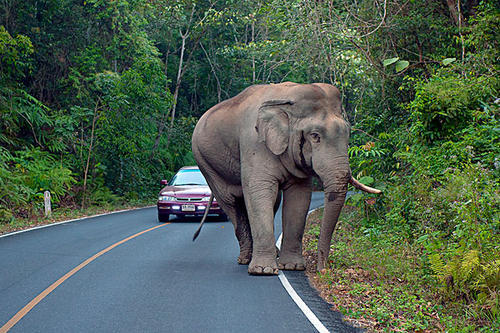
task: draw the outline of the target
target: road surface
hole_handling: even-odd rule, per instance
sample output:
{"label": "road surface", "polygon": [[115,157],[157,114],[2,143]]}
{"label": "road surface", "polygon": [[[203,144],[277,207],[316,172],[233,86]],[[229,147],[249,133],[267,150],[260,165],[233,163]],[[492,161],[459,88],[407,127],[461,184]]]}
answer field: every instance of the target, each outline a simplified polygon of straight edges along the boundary
{"label": "road surface", "polygon": [[[231,222],[207,222],[196,242],[191,242],[198,223],[179,221],[167,224],[158,224],[155,207],[97,217],[16,234],[0,238],[0,331],[19,332],[316,332],[314,327],[285,290],[277,276],[251,276],[247,274],[247,266],[237,265],[238,247]],[[292,285],[330,331],[346,332],[354,330],[340,321],[340,314],[330,311],[327,304],[320,300],[307,283],[303,272],[285,272]],[[315,193],[311,207],[322,205],[323,196]],[[276,238],[281,233],[278,213],[275,224]]]}

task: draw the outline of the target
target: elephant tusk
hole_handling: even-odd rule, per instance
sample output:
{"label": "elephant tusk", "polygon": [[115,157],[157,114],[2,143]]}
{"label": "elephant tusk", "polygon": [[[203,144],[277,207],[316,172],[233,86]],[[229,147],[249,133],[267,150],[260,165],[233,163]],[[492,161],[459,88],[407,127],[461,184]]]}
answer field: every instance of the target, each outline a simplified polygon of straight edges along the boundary
{"label": "elephant tusk", "polygon": [[377,194],[382,193],[382,191],[368,186],[361,183],[357,180],[355,179],[351,176],[350,180],[349,181],[352,185],[358,189],[359,189],[368,193]]}

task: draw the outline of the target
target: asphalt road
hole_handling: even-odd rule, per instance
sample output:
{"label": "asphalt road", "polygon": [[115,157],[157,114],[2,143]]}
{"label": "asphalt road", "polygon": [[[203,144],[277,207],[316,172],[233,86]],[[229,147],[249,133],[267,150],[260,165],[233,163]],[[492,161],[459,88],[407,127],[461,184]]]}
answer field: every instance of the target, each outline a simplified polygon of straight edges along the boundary
{"label": "asphalt road", "polygon": [[[185,221],[163,224],[157,222],[155,207],[82,220],[0,238],[0,327],[4,326],[11,318],[51,285],[79,265],[110,246],[115,246],[82,266],[47,294],[11,328],[9,332],[315,332],[315,329],[285,290],[276,276],[251,276],[247,274],[247,266],[237,265],[238,245],[230,222],[207,222],[195,243],[191,237],[199,224]],[[302,272],[287,273],[299,293],[304,293],[307,305],[320,306],[319,318],[324,317],[326,327],[335,331],[352,330],[337,319],[338,315],[328,310],[328,306],[322,303],[306,283]],[[315,193],[312,208],[321,205],[324,196]],[[159,226],[118,245],[115,244],[138,233]],[[275,223],[276,237],[282,232],[278,217]]]}

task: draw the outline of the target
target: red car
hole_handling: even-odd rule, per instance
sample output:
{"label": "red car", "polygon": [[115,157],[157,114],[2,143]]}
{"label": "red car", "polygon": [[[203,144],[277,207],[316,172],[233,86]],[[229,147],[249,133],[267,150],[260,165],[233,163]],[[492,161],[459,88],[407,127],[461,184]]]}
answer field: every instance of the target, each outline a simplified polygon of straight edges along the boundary
{"label": "red car", "polygon": [[[162,180],[161,184],[166,185],[160,192],[157,204],[158,212],[158,220],[161,222],[168,222],[172,214],[178,217],[193,216],[203,216],[208,203],[211,192],[205,179],[198,167],[194,166],[182,167],[169,182]],[[216,215],[225,220],[227,217],[214,198],[212,205],[209,211],[209,215]]]}

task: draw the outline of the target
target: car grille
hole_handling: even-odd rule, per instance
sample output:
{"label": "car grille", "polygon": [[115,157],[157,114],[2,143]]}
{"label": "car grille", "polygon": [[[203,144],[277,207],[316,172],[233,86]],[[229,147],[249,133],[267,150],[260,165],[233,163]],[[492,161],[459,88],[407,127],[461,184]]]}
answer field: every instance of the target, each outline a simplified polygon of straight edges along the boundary
{"label": "car grille", "polygon": [[202,198],[181,198],[177,197],[176,200],[178,202],[192,202],[201,201]]}

